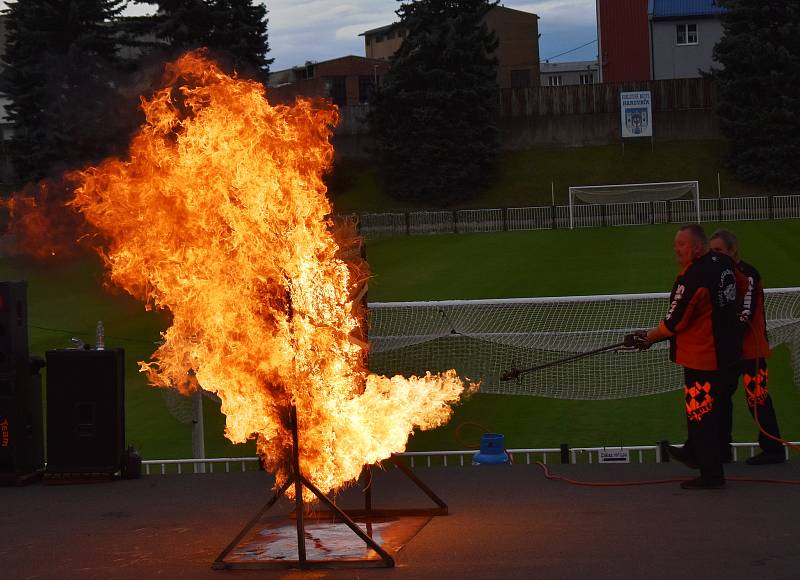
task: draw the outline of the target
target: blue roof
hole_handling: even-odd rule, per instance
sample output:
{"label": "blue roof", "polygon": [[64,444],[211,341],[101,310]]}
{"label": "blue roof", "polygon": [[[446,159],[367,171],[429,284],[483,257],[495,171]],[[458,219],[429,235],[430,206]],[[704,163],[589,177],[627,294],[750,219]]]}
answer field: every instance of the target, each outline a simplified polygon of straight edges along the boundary
{"label": "blue roof", "polygon": [[727,11],[717,4],[716,0],[649,0],[648,12],[651,18],[676,18],[698,16],[712,16],[719,15]]}

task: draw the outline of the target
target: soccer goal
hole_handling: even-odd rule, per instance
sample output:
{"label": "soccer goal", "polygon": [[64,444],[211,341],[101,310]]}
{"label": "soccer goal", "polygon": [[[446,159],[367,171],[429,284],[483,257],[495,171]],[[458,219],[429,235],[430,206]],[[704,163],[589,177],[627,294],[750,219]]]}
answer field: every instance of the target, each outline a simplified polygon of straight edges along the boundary
{"label": "soccer goal", "polygon": [[[626,333],[656,326],[668,309],[668,293],[462,301],[386,303],[370,303],[370,370],[385,375],[416,375],[455,368],[463,378],[481,383],[480,392],[585,400],[618,399],[667,392],[682,386],[681,368],[669,361],[668,342],[658,343],[645,352],[614,350],[523,375],[516,380],[502,381],[500,375],[511,368],[525,369],[620,342]],[[800,386],[800,288],[767,289],[765,305],[771,347],[787,345],[791,353],[796,385]]]}
{"label": "soccer goal", "polygon": [[634,225],[648,223],[659,223],[655,216],[658,210],[654,207],[654,202],[664,204],[664,213],[666,213],[666,203],[690,196],[694,204],[694,214],[685,221],[701,221],[701,211],[698,181],[666,182],[586,186],[569,186],[569,225],[571,229],[575,228],[579,219],[593,219],[592,213],[598,213],[597,208],[604,206],[602,210],[607,214],[611,225]]}

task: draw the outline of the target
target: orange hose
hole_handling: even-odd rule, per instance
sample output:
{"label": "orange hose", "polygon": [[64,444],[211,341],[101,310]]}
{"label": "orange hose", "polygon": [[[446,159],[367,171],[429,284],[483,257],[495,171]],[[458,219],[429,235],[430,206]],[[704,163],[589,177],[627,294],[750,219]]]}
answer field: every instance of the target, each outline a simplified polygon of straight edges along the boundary
{"label": "orange hose", "polygon": [[[576,480],[562,476],[553,474],[547,466],[540,462],[536,462],[536,465],[540,466],[544,472],[545,478],[553,481],[562,481],[574,485],[588,487],[616,487],[633,486],[652,485],[683,482],[686,478],[676,478],[652,480],[644,480],[592,482]],[[800,485],[800,480],[767,479],[761,478],[727,477],[726,480],[742,482]]]}

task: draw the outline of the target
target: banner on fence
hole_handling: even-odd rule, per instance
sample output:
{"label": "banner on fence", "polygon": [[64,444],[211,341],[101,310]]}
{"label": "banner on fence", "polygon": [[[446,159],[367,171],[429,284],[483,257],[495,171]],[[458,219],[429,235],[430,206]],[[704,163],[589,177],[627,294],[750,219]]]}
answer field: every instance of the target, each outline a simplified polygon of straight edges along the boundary
{"label": "banner on fence", "polygon": [[650,91],[642,91],[638,92],[620,92],[621,104],[621,134],[622,138],[640,137],[652,137],[652,100]]}

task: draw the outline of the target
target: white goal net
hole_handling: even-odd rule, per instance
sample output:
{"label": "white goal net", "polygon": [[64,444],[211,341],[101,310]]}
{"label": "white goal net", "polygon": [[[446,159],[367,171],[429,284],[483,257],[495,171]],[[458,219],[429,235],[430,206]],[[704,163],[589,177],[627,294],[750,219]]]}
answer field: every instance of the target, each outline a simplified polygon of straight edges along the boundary
{"label": "white goal net", "polygon": [[686,221],[701,222],[701,209],[698,180],[669,182],[583,186],[569,186],[569,227],[574,228],[598,207],[602,206],[610,225],[636,225],[641,214],[654,215],[660,208],[652,207],[654,203],[658,204],[687,197],[686,203],[691,205],[692,211],[686,212]]}
{"label": "white goal net", "polygon": [[[682,386],[681,368],[669,361],[669,342],[658,343],[645,352],[619,350],[607,352],[525,374],[514,380],[502,382],[499,375],[512,368],[525,369],[621,342],[626,333],[655,326],[663,318],[668,306],[668,293],[492,300],[390,303],[370,303],[370,370],[385,375],[409,375],[455,368],[463,378],[481,382],[480,391],[486,393],[530,395],[564,399],[596,400],[628,398],[671,391]],[[771,348],[786,344],[791,353],[795,384],[800,385],[800,288],[767,289],[765,307]]]}

